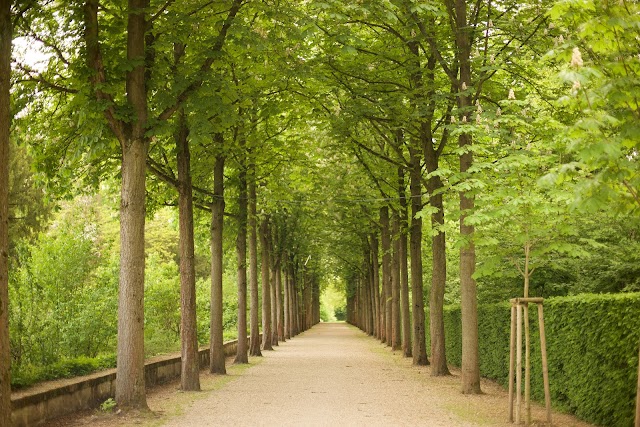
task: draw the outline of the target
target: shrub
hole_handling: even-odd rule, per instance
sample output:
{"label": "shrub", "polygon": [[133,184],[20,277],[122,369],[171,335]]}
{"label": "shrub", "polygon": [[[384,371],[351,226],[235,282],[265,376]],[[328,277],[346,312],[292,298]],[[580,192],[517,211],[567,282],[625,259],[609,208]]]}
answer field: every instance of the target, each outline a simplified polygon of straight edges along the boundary
{"label": "shrub", "polygon": [[[554,406],[568,411],[587,421],[608,426],[629,426],[633,424],[640,334],[638,323],[640,316],[640,294],[583,295],[545,299],[544,310],[551,395]],[[509,303],[479,305],[480,366],[482,375],[495,380],[504,385],[508,383],[510,318]],[[537,310],[534,304],[530,308],[531,345],[531,387],[533,399],[544,399],[539,342]],[[461,327],[459,306],[450,306],[445,309],[446,348],[448,361],[459,366],[461,361]]]}
{"label": "shrub", "polygon": [[108,355],[101,355],[95,358],[81,357],[70,359],[64,359],[52,364],[43,367],[39,367],[30,365],[25,365],[12,369],[11,385],[13,390],[27,387],[39,382],[85,375],[101,370],[115,367],[116,363],[116,354],[110,354]]}

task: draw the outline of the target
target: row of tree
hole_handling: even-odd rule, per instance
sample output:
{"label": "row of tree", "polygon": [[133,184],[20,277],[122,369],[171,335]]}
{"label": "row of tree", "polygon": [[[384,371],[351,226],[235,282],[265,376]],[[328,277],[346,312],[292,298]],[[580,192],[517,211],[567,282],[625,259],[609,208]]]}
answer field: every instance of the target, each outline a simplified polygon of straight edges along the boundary
{"label": "row of tree", "polygon": [[[32,145],[57,193],[73,195],[72,182],[87,187],[117,170],[121,178],[117,382],[116,400],[121,407],[146,408],[144,378],[145,213],[150,204],[170,204],[179,206],[179,246],[181,297],[182,389],[199,389],[199,366],[195,298],[193,205],[211,212],[211,372],[224,373],[222,283],[224,215],[232,215],[237,229],[238,313],[238,363],[247,363],[247,354],[260,355],[260,325],[263,335],[262,349],[269,349],[280,340],[291,337],[319,321],[319,280],[303,258],[305,248],[292,215],[269,204],[265,195],[258,213],[258,198],[276,162],[286,162],[276,143],[270,145],[295,117],[274,124],[270,117],[284,100],[265,97],[281,92],[283,83],[271,77],[262,84],[247,84],[254,75],[253,59],[242,58],[243,52],[225,52],[225,44],[235,23],[235,43],[253,42],[248,34],[253,13],[264,19],[263,5],[255,4],[243,14],[239,14],[246,2],[188,4],[161,4],[153,14],[148,1],[131,1],[126,5],[105,5],[92,0],[70,6],[63,2],[2,2],[6,9],[3,23],[4,65],[9,67],[3,77],[6,136],[2,154],[3,171],[8,173],[9,127],[11,120],[9,101],[13,97],[13,108],[23,106],[25,115],[19,119],[27,134],[43,143]],[[1,413],[10,417],[10,403],[7,275],[8,245],[3,239],[2,352]],[[18,33],[51,54],[43,68],[18,58],[11,78],[11,47],[14,25]],[[225,211],[225,173],[233,173],[235,212]],[[5,194],[2,222],[6,227],[9,218]],[[260,311],[258,265],[261,269],[262,306]],[[155,178],[148,185],[146,177],[149,169]],[[196,145],[198,162],[190,161]],[[199,39],[190,35],[200,26]],[[224,167],[227,159],[234,161],[233,167]],[[3,191],[9,189],[8,180],[2,182]],[[52,116],[63,122],[50,122]],[[247,305],[251,316],[247,323]],[[247,340],[248,329],[253,339]]]}
{"label": "row of tree", "polygon": [[[462,391],[479,393],[477,297],[503,299],[522,292],[513,286],[513,270],[533,289],[567,293],[567,273],[585,276],[594,272],[585,260],[608,264],[609,275],[635,277],[638,209],[638,106],[635,96],[640,65],[636,46],[638,6],[629,2],[511,1],[470,2],[466,0],[345,2],[335,0],[295,2],[151,0],[62,2],[2,1],[2,146],[8,156],[9,136],[24,142],[46,180],[49,198],[89,193],[113,176],[121,178],[118,351],[118,403],[122,406],[145,406],[142,374],[145,214],[164,204],[179,210],[184,388],[197,387],[193,231],[194,208],[209,214],[211,259],[211,328],[212,368],[222,372],[221,281],[225,249],[224,230],[233,227],[237,267],[239,337],[258,334],[260,304],[267,348],[274,330],[292,333],[317,321],[321,274],[337,275],[347,282],[349,320],[412,357],[416,364],[427,364],[425,305],[429,307],[430,360],[434,376],[447,374],[442,308],[446,300],[462,302],[463,358]],[[7,265],[0,266],[0,413],[8,406]],[[35,64],[19,54],[11,63],[11,43],[24,39],[45,56],[44,63]],[[618,266],[593,254],[603,252],[605,243],[613,255],[624,255]],[[609,290],[633,290],[637,283],[619,284]],[[258,293],[258,265],[263,279],[262,302]],[[6,228],[10,212],[0,211],[1,226]],[[600,283],[612,283],[599,267]],[[250,343],[239,343],[244,355]],[[256,339],[250,353],[259,352]],[[585,209],[598,215],[585,218]]]}

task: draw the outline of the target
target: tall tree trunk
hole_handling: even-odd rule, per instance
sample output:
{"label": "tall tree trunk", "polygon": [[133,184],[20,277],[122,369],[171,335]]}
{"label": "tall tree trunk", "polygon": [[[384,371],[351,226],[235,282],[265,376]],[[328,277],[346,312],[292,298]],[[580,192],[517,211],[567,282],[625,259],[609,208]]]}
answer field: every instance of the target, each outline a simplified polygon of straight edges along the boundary
{"label": "tall tree trunk", "polygon": [[392,296],[392,350],[400,350],[402,346],[402,340],[400,304],[400,221],[398,213],[394,212],[392,224]]}
{"label": "tall tree trunk", "polygon": [[257,265],[257,227],[256,194],[255,171],[251,167],[252,173],[248,183],[249,191],[249,216],[248,220],[249,236],[249,270],[250,292],[250,334],[251,338],[250,343],[250,355],[255,356],[261,356],[259,333],[259,302],[258,276]]}
{"label": "tall tree trunk", "polygon": [[398,170],[400,207],[400,271],[401,293],[402,332],[402,339],[403,357],[412,357],[411,322],[411,317],[409,297],[408,262],[408,244],[407,240],[408,220],[408,209],[405,190],[406,185],[403,168],[401,166]]}
{"label": "tall tree trunk", "polygon": [[382,317],[380,290],[379,269],[378,246],[377,234],[373,233],[370,238],[372,273],[372,277],[374,297],[374,305],[375,317],[374,321],[376,324],[376,337],[380,340],[382,340],[383,334],[383,324]]}
{"label": "tall tree trunk", "polygon": [[180,327],[181,339],[181,389],[187,391],[200,391],[200,383],[199,379],[200,365],[198,350],[196,307],[194,236],[192,184],[190,165],[190,155],[188,137],[189,132],[184,112],[181,108],[178,118],[178,129],[175,137],[176,146],[178,177],[179,211],[179,236],[180,268],[181,300],[181,323]]}
{"label": "tall tree trunk", "polygon": [[[238,230],[236,240],[237,273],[238,317],[238,342],[236,355],[234,363],[239,364],[248,364],[247,318],[247,272],[246,261],[247,243],[248,195],[246,169],[243,162],[241,162],[238,180],[239,180],[238,199]],[[241,137],[241,145],[244,146],[243,140]]]}
{"label": "tall tree trunk", "polygon": [[414,365],[428,365],[429,363],[426,352],[425,321],[422,269],[422,220],[416,215],[422,210],[421,195],[421,174],[420,157],[416,149],[410,148],[412,163],[410,175],[410,187],[412,214],[410,233],[411,271],[411,280],[413,311],[413,345],[412,352]]}
{"label": "tall tree trunk", "polygon": [[279,346],[278,337],[278,325],[277,304],[276,281],[276,274],[275,270],[271,270],[271,296],[270,300],[271,304],[271,310],[272,342],[272,346]]}
{"label": "tall tree trunk", "polygon": [[392,293],[391,289],[392,285],[391,280],[391,246],[390,237],[389,214],[388,206],[380,209],[381,238],[382,254],[382,260],[383,302],[383,311],[385,330],[385,338],[384,342],[391,347],[392,335],[392,320],[391,305]]}
{"label": "tall tree trunk", "polygon": [[291,339],[292,336],[291,331],[291,320],[290,313],[291,309],[290,298],[290,276],[288,263],[285,262],[284,273],[284,277],[283,288],[284,292],[283,299],[284,303],[283,307],[284,323],[284,339]]}
{"label": "tall tree trunk", "polygon": [[264,217],[261,222],[260,231],[261,253],[262,306],[263,346],[263,350],[273,350],[272,339],[271,296],[270,269],[269,238],[268,239],[269,229],[268,219]]}
{"label": "tall tree trunk", "polygon": [[116,383],[116,402],[122,408],[147,409],[144,370],[144,284],[145,262],[145,180],[148,140],[145,134],[147,127],[147,101],[144,60],[145,54],[146,10],[149,0],[128,0],[128,11],[127,59],[129,63],[136,64],[127,74],[126,79],[127,100],[133,111],[136,120],[125,127],[124,137],[121,141],[122,151],[122,164],[121,173],[122,179],[120,217],[120,237],[121,241],[118,318],[117,372]]}
{"label": "tall tree trunk", "polygon": [[282,268],[281,263],[282,255],[279,255],[275,267],[275,284],[276,302],[277,324],[277,336],[279,341],[284,342],[285,340],[284,312],[283,293],[283,283]]}
{"label": "tall tree trunk", "polygon": [[367,236],[366,244],[369,246],[366,249],[366,254],[367,258],[366,263],[367,263],[369,282],[368,284],[369,288],[369,302],[371,314],[370,316],[371,324],[371,335],[375,337],[378,331],[377,328],[376,307],[375,292],[375,288],[373,274],[373,268],[371,256],[371,250],[369,237]]}
{"label": "tall tree trunk", "polygon": [[[431,348],[431,376],[450,375],[446,360],[445,345],[444,312],[444,299],[446,279],[446,245],[445,234],[443,230],[444,222],[444,209],[442,191],[443,184],[439,176],[433,176],[428,179],[427,188],[430,198],[430,205],[435,210],[431,217],[431,227],[436,232],[432,234],[432,275],[430,295],[430,326]],[[428,174],[438,170],[438,159],[432,143],[427,143],[425,151],[425,158]]]}
{"label": "tall tree trunk", "polygon": [[[211,307],[210,332],[211,336],[210,347],[210,372],[217,374],[226,374],[225,360],[223,338],[223,232],[225,203],[224,198],[224,170],[225,158],[223,154],[217,154],[214,169],[214,198],[212,208],[211,233]],[[218,134],[220,148],[222,148],[222,135]]]}
{"label": "tall tree trunk", "polygon": [[[460,278],[461,300],[462,342],[462,393],[477,394],[481,392],[480,385],[477,299],[476,283],[473,277],[476,262],[475,247],[473,240],[474,226],[465,223],[467,216],[474,210],[475,198],[472,193],[460,191],[460,234],[464,243],[460,250]],[[455,32],[460,81],[460,92],[458,96],[458,108],[468,122],[472,105],[470,96],[465,88],[469,88],[471,83],[471,41],[469,33],[472,29],[467,27],[467,9],[466,0],[455,0],[454,8],[455,12]],[[464,133],[459,136],[460,158],[460,171],[462,175],[467,174],[473,163],[473,155],[471,148],[473,142],[471,134]]]}
{"label": "tall tree trunk", "polygon": [[12,409],[11,402],[10,367],[11,360],[9,331],[8,294],[8,266],[9,190],[9,151],[11,118],[10,103],[11,47],[13,35],[11,13],[12,0],[0,0],[0,426],[10,426]]}

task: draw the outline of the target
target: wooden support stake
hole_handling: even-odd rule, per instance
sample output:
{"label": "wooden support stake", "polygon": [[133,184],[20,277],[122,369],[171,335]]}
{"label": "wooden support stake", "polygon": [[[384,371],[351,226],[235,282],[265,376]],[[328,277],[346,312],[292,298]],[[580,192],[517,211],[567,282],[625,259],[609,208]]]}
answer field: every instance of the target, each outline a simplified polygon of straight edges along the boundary
{"label": "wooden support stake", "polygon": [[540,302],[538,305],[538,315],[540,335],[541,354],[542,362],[543,375],[545,398],[545,402],[547,417],[547,422],[550,427],[552,425],[551,402],[548,369],[548,365],[546,347],[546,341],[543,311],[543,306]]}
{"label": "wooden support stake", "polygon": [[521,305],[517,304],[517,322],[516,353],[516,394],[517,392],[516,401],[516,423],[518,426],[521,422],[521,411],[522,389],[522,313],[523,309]]}
{"label": "wooden support stake", "polygon": [[525,386],[524,384],[525,392],[525,425],[529,426],[531,422],[530,381],[530,335],[528,303],[523,304],[524,318],[525,351]]}
{"label": "wooden support stake", "polygon": [[636,427],[640,427],[640,346],[639,349],[639,358],[638,375],[637,392],[636,405],[635,426]]}
{"label": "wooden support stake", "polygon": [[516,305],[512,305],[511,310],[511,317],[510,340],[510,350],[509,373],[509,412],[508,421],[513,423],[514,419],[513,409],[514,401],[514,381],[515,359],[515,349],[516,341],[515,343],[516,327]]}

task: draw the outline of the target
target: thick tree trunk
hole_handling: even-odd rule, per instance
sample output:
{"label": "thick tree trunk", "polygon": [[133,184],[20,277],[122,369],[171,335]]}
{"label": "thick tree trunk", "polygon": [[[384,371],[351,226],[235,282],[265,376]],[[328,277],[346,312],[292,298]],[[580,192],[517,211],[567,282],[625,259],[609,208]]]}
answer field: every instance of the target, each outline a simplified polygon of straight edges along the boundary
{"label": "thick tree trunk", "polygon": [[126,80],[127,100],[136,118],[134,122],[126,127],[125,132],[126,137],[121,140],[122,152],[122,163],[121,174],[122,178],[120,220],[121,251],[120,256],[120,285],[119,290],[116,401],[121,408],[147,409],[144,370],[144,283],[145,261],[145,178],[148,141],[145,135],[147,128],[147,104],[144,61],[145,55],[146,8],[148,4],[148,0],[128,0],[128,11],[127,60],[136,65],[127,74]]}
{"label": "thick tree trunk", "polygon": [[[461,300],[462,342],[462,393],[476,394],[481,392],[480,385],[478,328],[477,297],[476,283],[473,277],[476,262],[475,247],[473,240],[474,226],[465,223],[465,219],[474,210],[475,200],[473,194],[462,191],[460,195],[460,234],[464,243],[460,250],[460,278]],[[467,24],[467,9],[466,0],[455,0],[455,32],[460,81],[461,86],[458,98],[458,108],[466,119],[470,116],[471,100],[465,88],[471,85],[471,44],[470,33],[471,29]],[[471,134],[461,134],[459,138],[460,156],[460,171],[463,175],[467,173],[473,164],[473,155],[471,148],[473,142]]]}
{"label": "thick tree trunk", "polygon": [[372,271],[373,297],[374,297],[374,311],[375,315],[374,318],[376,333],[376,337],[380,340],[382,340],[383,332],[383,327],[380,292],[379,268],[378,249],[378,241],[375,233],[370,236],[371,259]]}
{"label": "thick tree trunk", "polygon": [[392,350],[400,350],[402,347],[402,340],[400,304],[400,220],[398,214],[394,212],[392,226],[393,249],[392,258],[392,331]]}
{"label": "thick tree trunk", "polygon": [[249,270],[250,292],[250,334],[251,338],[249,351],[251,356],[261,356],[259,333],[259,302],[258,274],[257,267],[257,231],[256,190],[256,184],[253,172],[248,184],[249,190],[249,216],[248,220],[249,236]]}
{"label": "thick tree trunk", "polygon": [[192,183],[190,165],[190,155],[188,137],[188,130],[184,110],[180,110],[178,121],[178,130],[175,137],[176,146],[178,177],[179,211],[179,251],[181,302],[181,323],[180,327],[181,339],[181,389],[185,391],[200,391],[200,383],[199,379],[200,365],[198,350],[196,305],[194,234]]}
{"label": "thick tree trunk", "polygon": [[392,314],[391,309],[392,305],[391,260],[391,244],[390,237],[389,214],[388,207],[380,208],[381,239],[382,253],[382,265],[383,297],[383,309],[385,337],[384,342],[391,347],[392,335]]}
{"label": "thick tree trunk", "polygon": [[268,220],[266,217],[262,219],[260,229],[261,255],[261,270],[262,292],[262,327],[263,337],[262,341],[264,350],[273,350],[272,341],[272,333],[271,298],[270,267],[269,240],[268,236],[269,232],[269,227]]}
{"label": "thick tree trunk", "polygon": [[424,297],[423,293],[422,262],[422,223],[421,218],[415,216],[422,210],[421,195],[421,173],[420,158],[416,150],[411,149],[412,165],[410,176],[410,187],[412,214],[410,233],[411,275],[411,280],[413,311],[413,345],[412,352],[414,365],[429,365],[426,350]]}
{"label": "thick tree trunk", "polygon": [[[462,323],[462,393],[475,394],[481,393],[480,384],[478,324],[477,301],[477,294],[476,283],[473,277],[476,260],[473,240],[474,227],[464,222],[468,214],[474,207],[474,197],[461,191],[460,196],[460,209],[462,213],[460,220],[460,229],[461,237],[465,240],[465,244],[460,250],[461,319]],[[472,164],[472,155],[470,151],[460,156],[460,172],[466,172]],[[460,147],[470,146],[470,135],[460,135]]]}
{"label": "thick tree trunk", "polygon": [[246,169],[241,165],[239,173],[238,206],[238,231],[236,239],[237,274],[238,316],[238,342],[236,355],[234,363],[239,364],[243,364],[248,363],[247,319],[247,270],[246,263],[247,241],[248,192],[247,188]]}
{"label": "thick tree trunk", "polygon": [[[225,203],[224,198],[224,169],[225,159],[223,154],[217,154],[214,169],[214,198],[212,208],[211,233],[211,291],[210,346],[210,372],[217,374],[226,374],[225,360],[223,340],[223,232]],[[218,139],[222,140],[221,134]]]}
{"label": "thick tree trunk", "polygon": [[10,365],[11,361],[9,329],[8,296],[8,269],[9,189],[9,152],[11,116],[10,105],[11,44],[12,38],[11,0],[0,0],[0,426],[10,426],[12,408],[11,404]]}
{"label": "thick tree trunk", "polygon": [[399,167],[398,172],[399,183],[400,213],[400,271],[401,293],[402,332],[402,339],[403,357],[412,357],[411,322],[411,317],[409,297],[408,262],[408,244],[407,240],[408,220],[408,210],[406,198],[405,187],[406,186],[403,169]]}
{"label": "thick tree trunk", "polygon": [[143,140],[135,140],[123,147],[121,204],[120,211],[121,224],[120,285],[119,290],[117,363],[118,371],[116,379],[116,401],[121,408],[146,408],[144,368],[144,269],[145,263],[144,240],[145,212],[145,178],[147,146]]}

